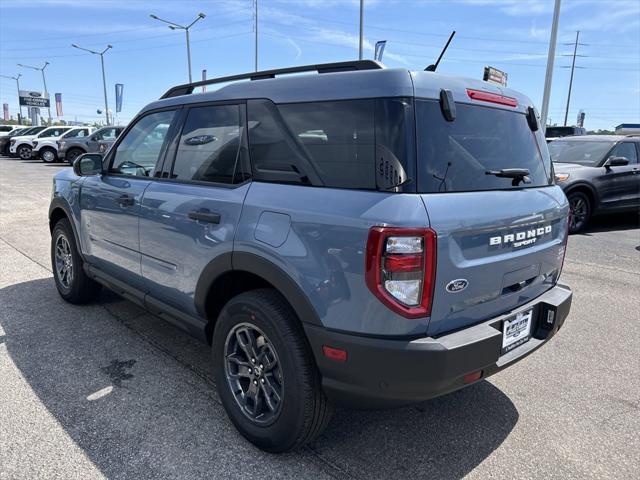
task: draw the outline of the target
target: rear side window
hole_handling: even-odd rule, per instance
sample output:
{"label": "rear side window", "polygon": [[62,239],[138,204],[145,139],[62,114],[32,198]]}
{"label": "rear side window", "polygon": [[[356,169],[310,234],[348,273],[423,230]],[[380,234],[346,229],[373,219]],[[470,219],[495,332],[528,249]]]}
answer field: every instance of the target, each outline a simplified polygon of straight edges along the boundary
{"label": "rear side window", "polygon": [[180,139],[175,160],[170,177],[181,180],[234,184],[240,183],[248,178],[248,170],[245,165],[246,151],[244,147],[244,107],[239,105],[219,105],[190,108]]}
{"label": "rear side window", "polygon": [[254,169],[254,178],[258,180],[294,183],[340,188],[375,190],[406,191],[411,152],[412,130],[411,112],[411,101],[399,99],[366,99],[354,100],[287,104],[276,105],[267,100],[251,100],[247,102],[250,153]]}
{"label": "rear side window", "polygon": [[[427,193],[496,190],[545,186],[551,184],[549,155],[542,156],[534,134],[529,127],[524,114],[496,108],[463,104],[456,104],[457,115],[454,121],[449,122],[444,119],[438,101],[418,100],[416,104],[418,151],[417,167],[418,171],[418,191]],[[486,172],[512,168],[529,169],[530,183],[520,183],[514,187],[512,178],[501,178]]]}

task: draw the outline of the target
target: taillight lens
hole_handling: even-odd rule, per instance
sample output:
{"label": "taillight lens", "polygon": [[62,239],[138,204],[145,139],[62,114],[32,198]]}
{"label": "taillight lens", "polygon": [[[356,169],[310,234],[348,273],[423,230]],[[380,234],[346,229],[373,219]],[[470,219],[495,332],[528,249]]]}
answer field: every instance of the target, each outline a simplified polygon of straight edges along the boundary
{"label": "taillight lens", "polygon": [[517,107],[518,105],[517,99],[509,97],[494,93],[479,90],[467,89],[467,93],[469,97],[473,100],[475,100],[504,105],[512,107]]}
{"label": "taillight lens", "polygon": [[566,257],[566,253],[568,245],[569,227],[570,229],[571,219],[572,214],[570,210],[567,217],[567,218],[565,235],[562,256],[562,260],[556,282],[560,277],[563,268]]}
{"label": "taillight lens", "polygon": [[436,258],[436,234],[432,229],[422,228],[372,227],[369,233],[366,258],[366,282],[372,293],[393,311],[407,318],[418,318],[430,315],[432,303]]}

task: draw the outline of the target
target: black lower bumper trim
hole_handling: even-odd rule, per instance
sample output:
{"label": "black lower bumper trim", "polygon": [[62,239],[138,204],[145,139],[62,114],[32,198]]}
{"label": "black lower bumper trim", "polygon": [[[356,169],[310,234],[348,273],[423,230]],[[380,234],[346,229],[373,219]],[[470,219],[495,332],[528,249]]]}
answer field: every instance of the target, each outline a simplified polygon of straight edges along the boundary
{"label": "black lower bumper trim", "polygon": [[[530,354],[551,338],[563,324],[569,312],[573,293],[568,287],[558,285],[534,300],[506,314],[456,332],[435,338],[429,337],[409,341],[372,338],[340,333],[305,323],[305,329],[323,379],[323,387],[328,396],[339,403],[362,408],[376,408],[402,405],[421,401],[448,393],[466,386],[464,379],[465,375],[482,370],[482,378],[492,375]],[[503,321],[520,312],[533,308],[532,339],[501,356]],[[323,345],[346,350],[348,354],[347,362],[339,362],[325,357],[322,352]]]}

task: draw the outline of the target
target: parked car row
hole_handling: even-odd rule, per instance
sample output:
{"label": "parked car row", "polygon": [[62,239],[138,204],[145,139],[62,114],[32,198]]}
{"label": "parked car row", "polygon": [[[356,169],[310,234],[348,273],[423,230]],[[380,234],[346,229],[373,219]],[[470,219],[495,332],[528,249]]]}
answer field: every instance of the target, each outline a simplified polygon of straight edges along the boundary
{"label": "parked car row", "polygon": [[103,127],[97,130],[93,127],[61,126],[48,127],[44,126],[34,127],[12,126],[5,127],[18,127],[4,132],[0,131],[0,154],[19,158],[23,160],[40,159],[47,164],[59,161],[67,161],[70,165],[80,154],[98,152],[105,153],[118,136],[125,128],[121,126],[111,126]]}

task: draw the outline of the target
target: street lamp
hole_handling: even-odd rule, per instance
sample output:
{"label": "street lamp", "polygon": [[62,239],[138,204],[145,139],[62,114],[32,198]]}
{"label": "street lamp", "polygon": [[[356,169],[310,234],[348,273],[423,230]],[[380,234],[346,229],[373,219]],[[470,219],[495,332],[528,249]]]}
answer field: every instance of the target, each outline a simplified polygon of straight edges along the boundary
{"label": "street lamp", "polygon": [[190,44],[189,33],[189,29],[198,21],[205,18],[207,16],[201,12],[192,23],[186,26],[180,25],[163,19],[153,14],[149,14],[151,18],[168,24],[170,29],[175,30],[184,30],[186,34],[187,57],[188,63],[188,73],[189,83],[192,83],[191,62]]}
{"label": "street lamp", "polygon": [[20,90],[19,79],[22,75],[23,74],[19,74],[15,77],[3,75],[0,75],[0,77],[15,80],[16,82],[18,94],[18,100],[20,123],[22,122],[23,118],[22,113],[22,109],[20,103]]}
{"label": "street lamp", "polygon": [[104,55],[109,49],[113,48],[112,45],[108,45],[103,51],[99,52],[81,47],[75,44],[70,45],[77,49],[85,51],[95,55],[99,55],[100,56],[102,72],[103,84],[104,98],[105,112],[106,124],[110,126],[109,116],[106,81],[104,62]]}
{"label": "street lamp", "polygon": [[[45,94],[48,94],[44,70],[50,64],[46,60],[42,68],[22,64],[18,63],[17,65],[24,68],[27,68],[41,71]],[[48,108],[48,116],[49,124],[50,126],[52,122],[51,111],[50,105]],[[50,98],[49,101],[50,103]]]}

